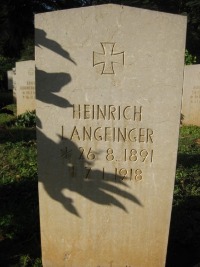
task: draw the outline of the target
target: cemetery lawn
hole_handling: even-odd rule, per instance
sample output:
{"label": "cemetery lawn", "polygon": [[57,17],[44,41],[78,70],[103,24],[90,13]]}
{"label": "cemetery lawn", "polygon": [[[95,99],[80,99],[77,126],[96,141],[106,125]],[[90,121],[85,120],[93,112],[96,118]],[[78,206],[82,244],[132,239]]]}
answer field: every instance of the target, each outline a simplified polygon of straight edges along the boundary
{"label": "cemetery lawn", "polygon": [[[41,266],[41,259],[39,229],[39,218],[38,199],[37,184],[36,141],[35,126],[33,125],[28,128],[20,126],[31,118],[27,118],[22,120],[16,119],[15,111],[13,115],[5,113],[0,114],[0,198],[0,266],[5,267],[10,266],[14,267],[21,266],[25,267],[30,266],[38,267]],[[8,109],[13,109],[13,105],[5,107]]]}
{"label": "cemetery lawn", "polygon": [[[9,114],[0,113],[0,124],[1,128],[0,133],[0,266],[25,267],[31,266],[36,267],[42,266],[41,261],[39,223],[38,193],[37,188],[36,138],[34,122],[34,113],[29,114],[17,120],[14,111],[13,115]],[[182,126],[180,132],[178,158],[171,224],[167,260],[167,267],[191,267],[200,261],[200,127],[190,126],[191,127]],[[13,109],[13,106],[8,106],[7,109]]]}

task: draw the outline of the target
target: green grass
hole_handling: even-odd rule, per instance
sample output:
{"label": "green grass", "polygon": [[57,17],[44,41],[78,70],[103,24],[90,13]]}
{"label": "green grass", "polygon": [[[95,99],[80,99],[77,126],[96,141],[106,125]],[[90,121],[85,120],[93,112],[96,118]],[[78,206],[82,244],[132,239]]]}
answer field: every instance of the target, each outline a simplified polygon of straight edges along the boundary
{"label": "green grass", "polygon": [[32,180],[37,180],[37,176],[36,153],[36,142],[35,140],[31,140],[28,142],[23,141],[14,143],[8,142],[1,146],[0,147],[0,156],[1,166],[0,173],[1,181],[1,185],[5,185],[16,181],[21,181],[29,179],[29,181]]}
{"label": "green grass", "polygon": [[[36,158],[37,157],[35,128],[33,125],[29,128],[16,126],[12,118],[6,122],[6,130],[0,133],[0,233],[0,266],[7,267],[37,267],[42,266],[41,262],[38,200],[37,181],[37,171]],[[200,261],[200,127],[193,126],[189,127],[182,126],[180,131],[179,146],[175,187],[169,241],[167,260],[167,267],[191,267]],[[21,119],[22,123],[32,120],[32,115],[27,119],[25,115]],[[3,114],[0,114],[0,122],[2,119]]]}
{"label": "green grass", "polygon": [[12,104],[8,105],[0,109],[0,126],[2,126],[11,125],[14,121],[16,118],[16,106],[15,104]]}
{"label": "green grass", "polygon": [[200,127],[192,126],[189,127],[183,126],[180,130],[179,146],[177,162],[176,178],[175,183],[173,205],[171,223],[169,241],[168,250],[167,267],[173,267],[179,266],[184,267],[191,267],[200,262]]}
{"label": "green grass", "polygon": [[[37,167],[36,158],[37,154],[36,145],[36,136],[34,127],[31,128],[17,127],[13,124],[13,117],[7,121],[5,130],[0,132],[0,216],[0,266],[25,267],[37,267],[42,266],[41,261],[39,226],[39,216],[37,182]],[[0,114],[0,121],[1,121],[4,114]]]}
{"label": "green grass", "polygon": [[179,205],[186,197],[191,196],[200,196],[200,128],[195,126],[187,127],[185,126],[181,128],[179,142],[179,146],[177,163],[176,180],[174,194],[174,205]]}

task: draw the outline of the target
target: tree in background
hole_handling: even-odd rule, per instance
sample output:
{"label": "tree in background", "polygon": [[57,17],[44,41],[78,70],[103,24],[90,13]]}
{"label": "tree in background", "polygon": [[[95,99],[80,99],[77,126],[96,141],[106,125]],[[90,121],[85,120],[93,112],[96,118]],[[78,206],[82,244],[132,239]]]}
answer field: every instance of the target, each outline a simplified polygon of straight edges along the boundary
{"label": "tree in background", "polygon": [[68,1],[66,0],[2,0],[0,2],[0,88],[3,80],[7,79],[6,78],[6,71],[14,66],[14,62],[22,60],[29,60],[34,59],[34,14],[44,12],[63,9],[68,8],[77,7],[83,4],[77,0]]}
{"label": "tree in background", "polygon": [[0,42],[1,54],[11,57],[19,57],[22,46],[23,40],[29,38],[33,38],[33,13],[32,8],[29,1],[23,0],[13,1],[15,0],[1,0],[0,9]]}
{"label": "tree in background", "polygon": [[67,8],[73,8],[71,7],[81,6],[81,3],[75,0],[71,1],[57,0],[11,0],[1,0],[0,5],[0,54],[2,54],[11,57],[20,57],[21,50],[25,50],[27,41],[28,39],[30,44],[30,39],[34,40],[34,14],[37,13],[45,12]]}

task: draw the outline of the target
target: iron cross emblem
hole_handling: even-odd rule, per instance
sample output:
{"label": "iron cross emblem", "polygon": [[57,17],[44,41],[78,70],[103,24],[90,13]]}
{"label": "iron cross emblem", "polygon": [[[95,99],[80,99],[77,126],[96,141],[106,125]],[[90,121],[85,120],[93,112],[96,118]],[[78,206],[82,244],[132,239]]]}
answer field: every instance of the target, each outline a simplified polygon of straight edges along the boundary
{"label": "iron cross emblem", "polygon": [[115,74],[114,67],[114,65],[115,63],[124,65],[124,52],[114,52],[114,48],[116,43],[102,42],[100,43],[103,51],[102,53],[97,52],[93,52],[93,67],[97,65],[102,64],[102,70],[101,74]]}

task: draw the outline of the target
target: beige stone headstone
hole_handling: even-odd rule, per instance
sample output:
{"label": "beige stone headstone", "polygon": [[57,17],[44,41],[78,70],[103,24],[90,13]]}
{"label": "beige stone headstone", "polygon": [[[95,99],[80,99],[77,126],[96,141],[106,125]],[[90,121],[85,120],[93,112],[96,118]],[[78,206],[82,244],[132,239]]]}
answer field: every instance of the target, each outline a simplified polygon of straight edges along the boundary
{"label": "beige stone headstone", "polygon": [[200,126],[200,65],[187,65],[186,67],[185,65],[184,75],[183,96],[182,102],[182,106],[183,124],[188,125],[195,125]]}
{"label": "beige stone headstone", "polygon": [[165,263],[175,174],[183,78],[186,23],[185,17],[116,5],[102,5],[36,15],[35,21],[36,29],[36,66],[38,133],[39,195],[43,267],[63,267],[164,267]]}
{"label": "beige stone headstone", "polygon": [[17,115],[19,115],[26,112],[27,111],[32,111],[36,109],[35,92],[35,61],[31,60],[27,61],[16,62],[16,75],[15,79],[16,85],[16,89],[17,109]]}
{"label": "beige stone headstone", "polygon": [[13,103],[17,104],[16,103],[16,68],[12,68],[13,74]]}
{"label": "beige stone headstone", "polygon": [[8,72],[7,70],[7,79],[8,85],[7,83],[8,89],[9,90],[13,90],[13,70],[9,70]]}

